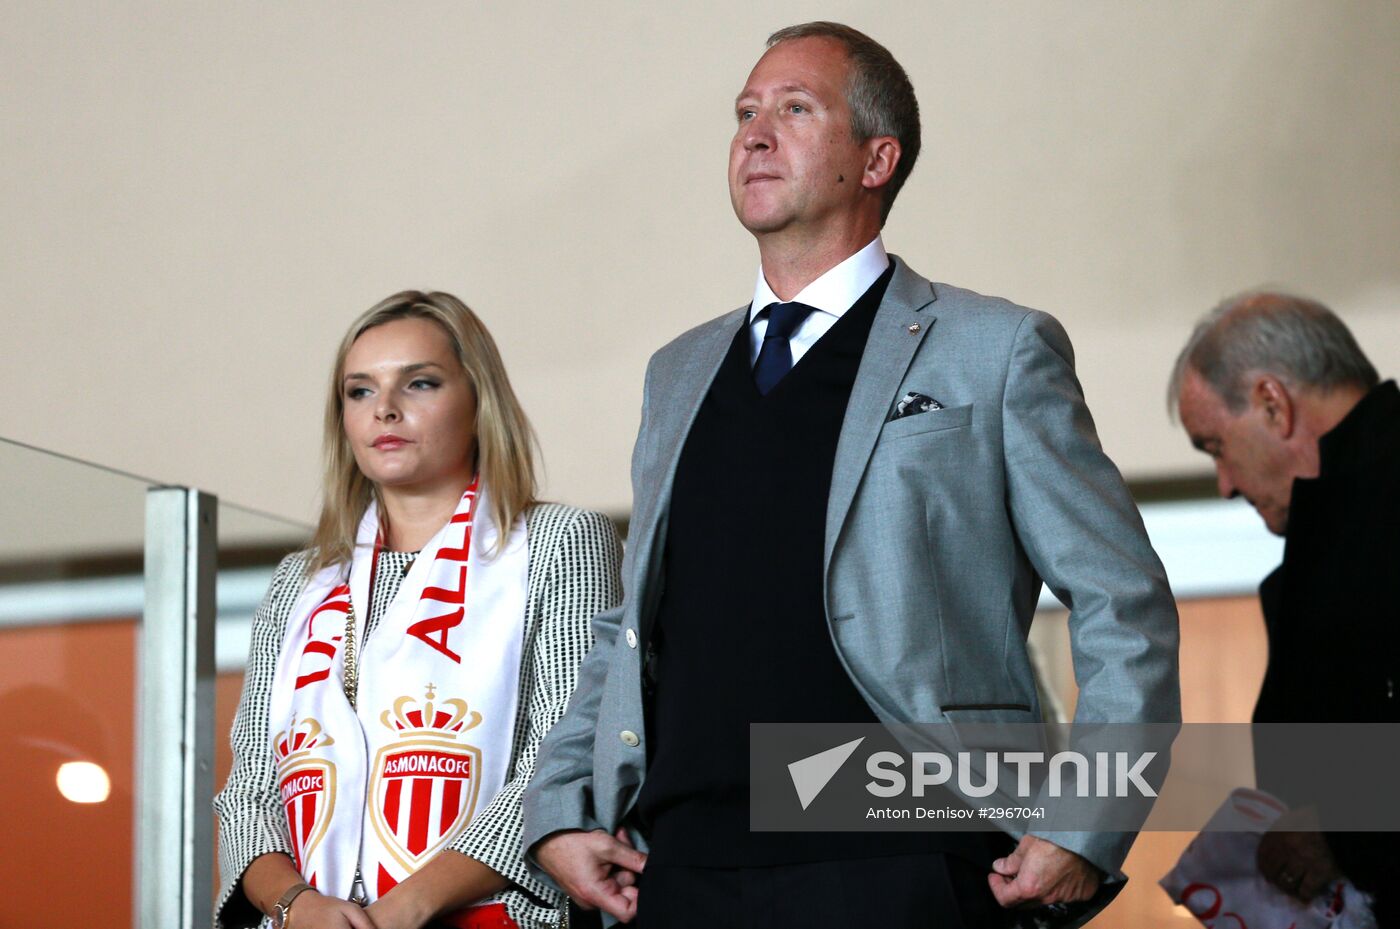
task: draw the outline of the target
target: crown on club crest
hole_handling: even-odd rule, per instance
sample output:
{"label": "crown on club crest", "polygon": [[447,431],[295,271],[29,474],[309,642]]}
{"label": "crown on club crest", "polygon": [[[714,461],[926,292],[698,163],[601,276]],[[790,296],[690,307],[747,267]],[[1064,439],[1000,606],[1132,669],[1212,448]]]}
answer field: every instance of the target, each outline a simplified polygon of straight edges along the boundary
{"label": "crown on club crest", "polygon": [[435,684],[429,683],[425,690],[425,698],[422,702],[410,696],[402,696],[393,701],[392,710],[383,711],[380,721],[388,728],[404,735],[434,735],[451,738],[480,724],[483,718],[481,713],[469,710],[466,701],[456,698],[441,700],[435,698]]}
{"label": "crown on club crest", "polygon": [[288,729],[278,732],[273,741],[276,761],[279,766],[308,754],[315,748],[333,745],[335,740],[324,732],[321,724],[316,719],[308,717],[298,721],[294,716]]}

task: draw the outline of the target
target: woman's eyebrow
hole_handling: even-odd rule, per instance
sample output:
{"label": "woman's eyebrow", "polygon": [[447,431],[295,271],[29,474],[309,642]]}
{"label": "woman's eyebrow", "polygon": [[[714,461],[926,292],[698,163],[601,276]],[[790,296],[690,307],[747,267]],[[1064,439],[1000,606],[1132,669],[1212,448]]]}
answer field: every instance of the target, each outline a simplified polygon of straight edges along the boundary
{"label": "woman's eyebrow", "polygon": [[[408,364],[400,366],[399,372],[403,374],[411,373],[428,368],[437,368],[442,369],[443,366],[435,362],[426,361]],[[345,374],[343,381],[346,382],[354,380],[372,380],[372,375],[362,372],[352,372]]]}

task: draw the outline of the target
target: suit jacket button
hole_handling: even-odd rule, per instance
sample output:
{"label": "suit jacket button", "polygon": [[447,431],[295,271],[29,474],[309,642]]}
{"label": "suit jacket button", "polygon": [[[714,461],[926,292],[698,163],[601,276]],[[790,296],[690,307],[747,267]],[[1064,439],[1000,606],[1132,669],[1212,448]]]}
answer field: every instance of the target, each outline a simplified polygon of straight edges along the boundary
{"label": "suit jacket button", "polygon": [[628,628],[625,633],[625,637],[627,644],[630,648],[636,648],[638,643],[637,635],[634,629]]}
{"label": "suit jacket button", "polygon": [[623,730],[620,735],[621,741],[629,747],[635,747],[639,745],[640,741],[639,737],[635,732],[628,730]]}

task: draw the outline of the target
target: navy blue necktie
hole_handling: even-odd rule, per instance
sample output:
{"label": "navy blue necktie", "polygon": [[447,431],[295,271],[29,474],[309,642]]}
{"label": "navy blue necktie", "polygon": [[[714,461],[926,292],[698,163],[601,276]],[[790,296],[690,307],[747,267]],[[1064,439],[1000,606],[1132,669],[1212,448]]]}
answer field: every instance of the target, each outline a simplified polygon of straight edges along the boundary
{"label": "navy blue necktie", "polygon": [[790,343],[790,336],[816,308],[800,303],[771,303],[762,311],[768,315],[768,321],[760,351],[753,370],[754,380],[760,394],[765,395],[789,372],[793,365]]}

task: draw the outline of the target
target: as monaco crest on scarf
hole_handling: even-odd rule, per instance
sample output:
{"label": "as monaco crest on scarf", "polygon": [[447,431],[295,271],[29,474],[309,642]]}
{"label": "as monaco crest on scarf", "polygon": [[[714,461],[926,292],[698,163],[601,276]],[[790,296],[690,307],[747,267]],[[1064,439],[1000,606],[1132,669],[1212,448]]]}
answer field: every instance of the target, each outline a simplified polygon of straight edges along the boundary
{"label": "as monaco crest on scarf", "polygon": [[370,788],[371,821],[384,846],[403,869],[411,873],[448,843],[474,816],[481,780],[482,749],[461,740],[460,736],[483,722],[481,713],[469,710],[466,701],[457,698],[435,701],[435,687],[429,683],[423,702],[409,696],[400,697],[381,716],[381,724],[398,735],[398,740],[381,747],[373,761]]}
{"label": "as monaco crest on scarf", "polygon": [[[287,818],[294,859],[299,871],[325,836],[330,815],[335,806],[336,788],[336,769],[333,763],[320,755],[335,741],[324,733],[321,725],[317,720],[309,718],[300,721],[294,720],[290,729],[278,733],[274,740],[278,792]],[[314,882],[314,875],[308,875],[308,880]]]}

